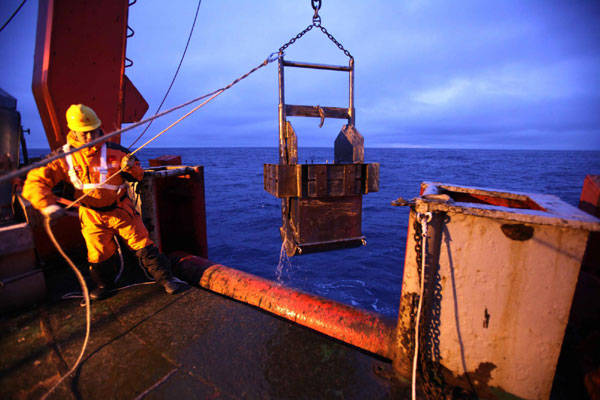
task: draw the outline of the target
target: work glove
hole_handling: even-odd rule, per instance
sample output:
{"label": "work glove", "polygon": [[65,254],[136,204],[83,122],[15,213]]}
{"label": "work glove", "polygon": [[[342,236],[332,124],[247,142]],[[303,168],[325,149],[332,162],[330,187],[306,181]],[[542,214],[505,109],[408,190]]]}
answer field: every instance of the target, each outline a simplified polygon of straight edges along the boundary
{"label": "work glove", "polygon": [[42,209],[41,211],[44,216],[48,219],[49,219],[52,225],[56,223],[59,219],[67,215],[67,212],[61,207],[55,204],[56,205],[51,205]]}
{"label": "work glove", "polygon": [[120,167],[123,171],[127,171],[134,167],[136,162],[135,158],[132,154],[128,154],[122,158]]}

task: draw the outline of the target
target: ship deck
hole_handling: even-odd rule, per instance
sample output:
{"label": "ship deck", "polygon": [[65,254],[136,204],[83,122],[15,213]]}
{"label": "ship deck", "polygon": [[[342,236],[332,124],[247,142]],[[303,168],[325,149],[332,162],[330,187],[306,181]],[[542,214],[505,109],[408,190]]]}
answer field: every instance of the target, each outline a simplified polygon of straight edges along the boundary
{"label": "ship deck", "polygon": [[[377,399],[410,397],[410,388],[394,380],[391,363],[253,307],[195,287],[190,287],[181,293],[169,296],[158,285],[140,285],[117,292],[107,299],[92,303],[91,333],[88,347],[78,370],[55,390],[49,398],[103,398],[267,398],[314,399],[318,398]],[[85,308],[80,306],[80,299],[62,300],[52,295],[41,305],[0,317],[0,398],[39,398],[73,365],[79,354],[85,334]],[[56,282],[74,281],[61,291],[77,289],[75,279],[67,269],[54,276]]]}
{"label": "ship deck", "polygon": [[[47,398],[54,399],[222,398],[227,399],[410,399],[410,382],[395,378],[391,363],[383,359],[247,304],[192,286],[175,295],[167,295],[157,284],[135,286],[114,292],[109,298],[92,303],[91,334],[83,360],[76,372]],[[85,336],[86,318],[80,299],[61,299],[64,294],[80,290],[74,275],[67,266],[54,265],[46,277],[48,295],[42,304],[0,315],[0,399],[38,399],[73,366],[78,356]],[[597,343],[600,280],[583,272],[576,292],[571,323],[567,328],[550,398],[554,400],[576,398],[589,398],[583,381],[595,379],[599,357]],[[130,260],[119,285],[127,285],[146,280]],[[75,264],[85,266],[85,259],[80,259]]]}

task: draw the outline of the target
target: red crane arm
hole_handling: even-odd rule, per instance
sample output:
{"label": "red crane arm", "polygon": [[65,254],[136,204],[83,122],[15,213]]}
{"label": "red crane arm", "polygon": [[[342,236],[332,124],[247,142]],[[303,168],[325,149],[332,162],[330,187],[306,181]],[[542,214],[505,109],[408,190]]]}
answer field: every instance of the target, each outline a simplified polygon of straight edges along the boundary
{"label": "red crane arm", "polygon": [[[65,143],[68,131],[65,118],[65,112],[70,105],[81,103],[93,108],[102,122],[102,126],[106,133],[120,128],[122,123],[130,123],[139,121],[147,111],[149,105],[124,73],[126,58],[127,25],[129,5],[127,0],[39,0],[39,7],[32,89],[51,149],[55,149]],[[119,142],[121,138],[115,137],[113,141]]]}

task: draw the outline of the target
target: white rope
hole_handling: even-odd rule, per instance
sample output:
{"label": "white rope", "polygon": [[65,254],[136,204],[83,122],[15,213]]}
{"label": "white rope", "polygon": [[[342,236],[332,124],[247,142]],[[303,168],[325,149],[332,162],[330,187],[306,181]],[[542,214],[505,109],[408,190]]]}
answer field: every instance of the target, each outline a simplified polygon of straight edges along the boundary
{"label": "white rope", "polygon": [[432,218],[432,212],[428,212],[424,214],[417,212],[417,221],[421,222],[422,238],[422,260],[420,282],[420,290],[415,329],[415,347],[413,359],[412,378],[412,399],[416,400],[416,378],[419,347],[419,329],[422,307],[424,291],[424,284],[426,261],[427,234],[428,222],[430,222]]}
{"label": "white rope", "polygon": [[118,273],[113,282],[116,283],[120,278],[124,270],[124,260],[121,246],[117,237],[118,236],[113,236],[113,238],[117,246],[117,252],[119,256],[120,264],[120,268]]}
{"label": "white rope", "polygon": [[[145,281],[147,282],[136,283],[121,287],[111,289],[106,293],[111,293],[116,292],[134,287],[145,285],[155,284],[155,281]],[[71,292],[62,296],[60,300],[77,299],[82,299],[80,306],[83,307],[85,306],[84,298],[82,293],[75,292]]]}
{"label": "white rope", "polygon": [[67,152],[50,155],[42,160],[0,176],[0,183],[11,180],[14,178],[19,177],[29,171],[39,167],[44,166],[55,160],[62,158],[66,156],[77,152],[83,149],[92,147],[99,143],[102,143],[113,137],[124,133],[163,116],[214,94],[224,89],[219,89],[212,92],[186,102],[141,121],[132,124],[126,127],[101,136],[79,147],[74,148]]}
{"label": "white rope", "polygon": [[[0,176],[0,183],[11,180],[22,175],[31,170],[48,164],[53,161],[86,148],[92,147],[99,143],[104,142],[113,137],[131,130],[186,106],[211,96],[208,100],[202,103],[176,122],[177,123],[222,93],[261,68],[278,59],[277,52],[270,54],[263,62],[235,80],[228,85],[224,87],[181,104],[170,109],[154,115],[144,120],[134,123],[126,127],[104,135],[89,142],[77,148],[74,148],[66,153],[55,154],[37,162]],[[150,140],[144,146],[159,136],[174,125],[173,124]],[[139,148],[131,154],[133,154],[141,148]]]}
{"label": "white rope", "polygon": [[79,356],[71,369],[56,383],[46,392],[42,398],[42,400],[46,399],[59,385],[77,369],[83,357],[89,340],[91,323],[91,311],[89,293],[84,277],[64,251],[54,236],[50,226],[50,218],[45,218],[45,228],[50,238],[59,252],[68,263],[77,277],[82,290],[86,308],[86,334]]}
{"label": "white rope", "polygon": [[162,378],[155,383],[149,388],[135,398],[134,400],[140,400],[144,398],[153,390],[159,386],[163,383],[173,374],[178,371],[178,368],[175,368],[172,370]]}
{"label": "white rope", "polygon": [[[271,56],[265,60],[265,61],[241,77],[232,82],[227,86],[212,93],[212,96],[200,104],[178,119],[166,128],[154,136],[142,145],[128,155],[133,155],[142,149],[162,135],[173,127],[211,101],[225,91],[252,73],[276,59]],[[92,191],[85,193],[65,208],[68,209],[78,203],[89,195],[94,191]],[[109,182],[112,178],[116,176],[124,170],[124,168],[120,168],[117,172],[98,185],[98,189]]]}
{"label": "white rope", "polygon": [[[212,100],[224,91],[226,89],[220,89],[208,99],[200,104],[184,115],[178,119],[170,125],[132,152],[129,155],[133,155],[155,140],[163,134],[186,118]],[[81,202],[82,200],[91,195],[94,191],[99,189],[106,185],[110,180],[124,171],[124,168],[120,168],[119,170],[109,177],[103,182],[96,185],[95,189],[87,192],[83,194],[68,205],[64,208],[67,210],[72,207]]]}

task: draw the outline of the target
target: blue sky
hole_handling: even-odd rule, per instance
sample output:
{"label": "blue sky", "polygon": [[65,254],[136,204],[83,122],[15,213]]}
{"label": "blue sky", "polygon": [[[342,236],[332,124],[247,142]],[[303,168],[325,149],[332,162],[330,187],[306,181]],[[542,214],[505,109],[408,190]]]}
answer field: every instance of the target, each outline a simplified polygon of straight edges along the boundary
{"label": "blue sky", "polygon": [[[393,0],[366,1],[344,0],[322,0],[322,24],[353,54],[356,64],[355,89],[356,124],[368,147],[487,148],[516,149],[600,149],[600,2],[596,0],[491,1]],[[253,2],[238,0],[203,0],[196,27],[184,64],[164,108],[169,108],[223,86],[249,70],[312,22],[310,0],[266,0]],[[277,63],[272,63],[232,88],[152,144],[152,147],[277,146]],[[150,104],[148,116],[155,111],[169,84],[187,40],[197,4],[197,0],[140,0],[131,7],[129,24],[137,34],[128,40],[127,55],[135,64],[125,72]],[[3,61],[0,65],[0,87],[17,98],[25,127],[33,132],[27,139],[30,147],[46,147],[46,141],[31,91],[37,1],[29,0],[0,37]],[[286,69],[286,102],[294,104],[347,107],[348,75],[334,72]],[[325,35],[314,29],[287,50],[286,59],[331,64],[347,64],[347,58]],[[300,146],[331,146],[344,121],[328,119],[320,130],[316,118],[293,118]],[[0,23],[4,22],[22,0],[1,0]],[[183,113],[179,113],[151,126],[150,133],[156,133]],[[126,146],[137,136],[134,131],[122,139]]]}

